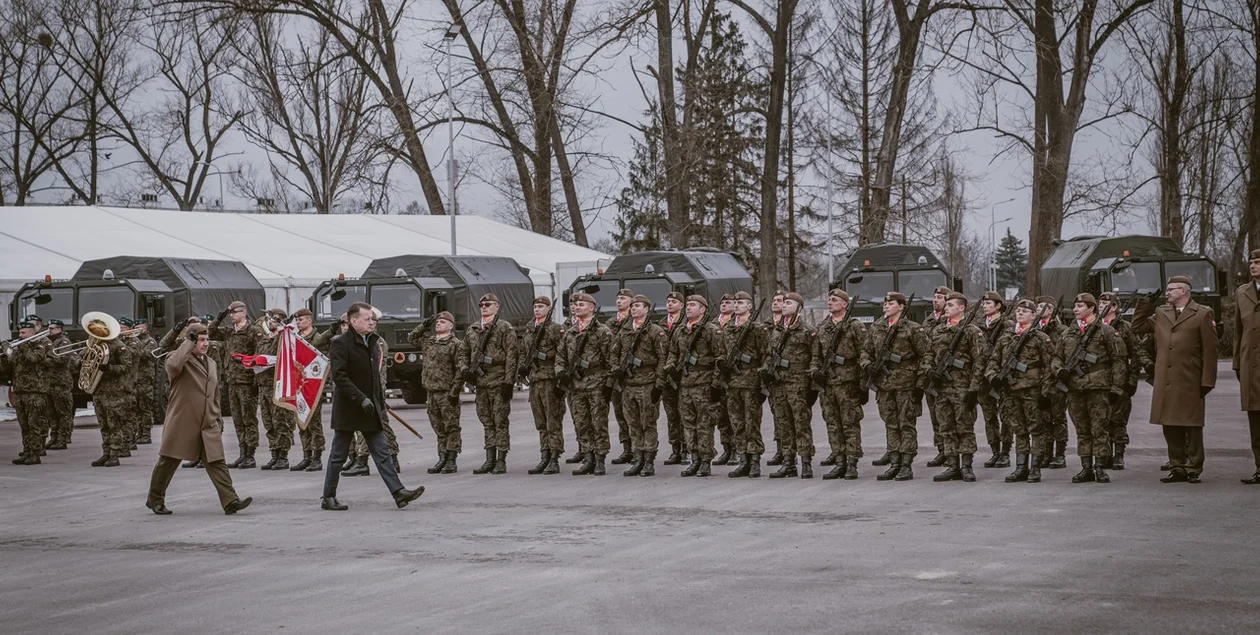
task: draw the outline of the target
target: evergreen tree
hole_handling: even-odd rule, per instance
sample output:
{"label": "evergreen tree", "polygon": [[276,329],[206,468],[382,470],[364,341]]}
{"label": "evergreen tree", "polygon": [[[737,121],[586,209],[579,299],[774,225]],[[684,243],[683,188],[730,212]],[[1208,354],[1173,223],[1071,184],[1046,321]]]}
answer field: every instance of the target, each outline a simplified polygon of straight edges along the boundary
{"label": "evergreen tree", "polygon": [[1028,253],[1021,240],[1015,237],[1008,228],[1006,234],[1001,240],[995,254],[997,289],[1000,293],[1008,287],[1019,288],[1022,295],[1025,285],[1028,262]]}
{"label": "evergreen tree", "polygon": [[618,212],[612,238],[620,254],[648,250],[657,250],[669,245],[662,244],[668,237],[668,212],[666,208],[663,153],[658,103],[653,101],[646,112],[649,120],[642,139],[634,142],[634,157],[631,163],[628,178],[630,184],[623,188],[615,204]]}

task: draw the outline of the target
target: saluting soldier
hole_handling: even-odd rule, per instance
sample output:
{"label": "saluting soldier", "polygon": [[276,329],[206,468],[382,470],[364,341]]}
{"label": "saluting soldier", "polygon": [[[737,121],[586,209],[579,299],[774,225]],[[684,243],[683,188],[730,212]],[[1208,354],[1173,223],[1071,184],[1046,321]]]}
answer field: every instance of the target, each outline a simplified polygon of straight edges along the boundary
{"label": "saluting soldier", "polygon": [[[735,438],[725,398],[717,402],[711,421],[721,436],[722,453],[712,460],[712,465],[726,465],[732,461],[736,461]],[[727,293],[720,298],[718,313],[714,321],[720,335],[725,338],[727,334],[726,330],[733,317],[735,303],[733,294]]]}
{"label": "saluting soldier", "polygon": [[617,392],[615,384],[613,398],[620,401],[630,427],[634,457],[632,465],[624,472],[623,476],[653,476],[655,458],[659,444],[657,425],[660,397],[666,381],[666,365],[669,340],[663,329],[649,320],[650,299],[641,294],[633,298],[630,308],[631,316],[624,328],[613,336],[610,362],[615,365],[613,377],[621,389]]}
{"label": "saluting soldier", "polygon": [[866,337],[865,328],[857,319],[848,315],[850,298],[842,289],[836,288],[829,291],[828,306],[830,317],[818,330],[814,339],[816,347],[811,359],[810,371],[813,381],[824,388],[820,396],[822,403],[822,414],[827,426],[832,455],[829,459],[835,467],[822,477],[826,480],[841,478],[852,481],[858,478],[858,462],[863,455],[861,445],[861,421],[863,417],[863,407],[870,397],[862,384],[861,353]]}
{"label": "saluting soldier", "polygon": [[[240,447],[240,453],[236,461],[226,465],[230,468],[250,469],[257,466],[254,455],[259,442],[258,418],[258,390],[253,370],[234,360],[233,355],[251,356],[256,354],[260,342],[266,335],[260,325],[250,322],[245,303],[235,300],[208,325],[212,341],[224,341],[224,372],[229,394],[229,409]],[[229,321],[224,323],[226,317]]]}
{"label": "saluting soldier", "polygon": [[[1073,305],[1075,327],[1066,328],[1063,336],[1056,344],[1056,376],[1058,383],[1067,389],[1067,407],[1077,433],[1077,451],[1083,469],[1071,479],[1073,483],[1089,482],[1110,483],[1104,466],[1112,450],[1109,439],[1110,414],[1123,395],[1127,371],[1127,356],[1122,339],[1114,329],[1097,318],[1097,302],[1092,294],[1083,293],[1076,296]],[[1096,329],[1091,339],[1082,344],[1091,327]]]}
{"label": "saluting soldier", "polygon": [[[773,392],[772,388],[763,382],[761,389],[769,400],[772,417],[773,436],[775,441],[776,451],[766,463],[767,466],[778,466],[782,465],[784,457],[783,447],[784,441],[781,418],[778,403],[770,397]],[[773,335],[783,322],[783,305],[787,292],[780,290],[775,290],[771,300],[771,313],[768,319],[764,322],[768,335]],[[769,348],[771,338],[767,336],[766,341],[767,348],[762,358],[767,359],[771,356],[772,352]]]}
{"label": "saluting soldier", "polygon": [[510,448],[509,418],[518,364],[517,336],[512,325],[497,318],[500,306],[497,295],[489,293],[482,296],[479,301],[481,320],[469,326],[465,339],[470,356],[464,376],[465,381],[476,386],[476,413],[483,426],[487,460],[481,467],[474,469],[473,474],[506,474],[506,458]]}
{"label": "saluting soldier", "polygon": [[1260,248],[1250,252],[1249,267],[1250,281],[1238,287],[1234,293],[1235,306],[1234,315],[1234,351],[1232,368],[1240,383],[1241,409],[1247,413],[1252,451],[1255,464],[1255,473],[1249,478],[1242,479],[1243,484],[1260,485],[1260,368],[1260,280]]}
{"label": "saluting soldier", "polygon": [[[763,408],[767,396],[761,391],[759,370],[763,363],[769,340],[769,328],[763,323],[759,323],[751,313],[753,307],[751,295],[741,290],[734,295],[735,310],[731,323],[727,327],[726,358],[731,360],[729,368],[721,369],[728,374],[728,388],[724,399],[732,424],[735,448],[740,457],[739,466],[727,475],[731,478],[747,477],[757,478],[761,477],[760,462],[765,449],[761,431]],[[730,350],[738,346],[738,350]]]}
{"label": "saluting soldier", "polygon": [[[303,452],[303,459],[289,468],[290,471],[323,472],[322,454],[325,449],[326,441],[322,423],[322,409],[323,401],[321,395],[319,401],[314,405],[306,428],[299,431],[299,438]],[[313,324],[313,314],[308,308],[301,308],[293,314],[298,335],[317,349],[315,342],[319,335]],[[284,414],[296,418],[296,414],[284,409]],[[289,425],[296,427],[296,419]]]}
{"label": "saluting soldier", "polygon": [[[75,413],[73,392],[78,374],[78,353],[61,356],[52,356],[56,363],[48,372],[49,396],[52,409],[50,436],[50,443],[46,446],[46,450],[63,450],[71,443]],[[48,328],[50,334],[48,339],[52,349],[70,345],[71,341],[64,333],[64,324],[60,319],[49,319]]]}
{"label": "saluting soldier", "polygon": [[[884,423],[886,432],[886,456],[876,461],[872,465],[889,465],[888,469],[877,476],[877,480],[890,480],[907,481],[913,479],[912,464],[918,450],[917,419],[921,412],[927,370],[930,366],[930,354],[925,329],[903,315],[906,305],[906,297],[898,292],[890,292],[885,295],[883,303],[883,317],[872,324],[863,349],[862,364],[864,376],[874,383],[879,414]],[[889,329],[895,329],[892,340],[888,342]]]}
{"label": "saluting soldier", "polygon": [[1217,340],[1214,316],[1211,309],[1197,304],[1191,298],[1191,280],[1184,276],[1173,276],[1165,287],[1166,304],[1159,307],[1152,318],[1143,320],[1134,328],[1137,333],[1152,333],[1155,352],[1155,368],[1150,423],[1161,426],[1167,444],[1171,473],[1160,480],[1165,483],[1182,482],[1198,483],[1204,466],[1203,428],[1205,421],[1205,398],[1215,387],[1217,370]]}
{"label": "saluting soldier", "polygon": [[[12,463],[16,465],[36,465],[41,463],[40,456],[45,454],[45,441],[52,423],[53,409],[50,397],[49,375],[62,363],[52,355],[52,344],[47,337],[42,340],[27,342],[15,348],[7,347],[0,354],[0,360],[12,376],[12,393],[22,439],[22,449]],[[19,322],[19,339],[33,337],[38,331],[34,322]]]}
{"label": "saluting soldier", "polygon": [[562,327],[550,318],[552,299],[545,296],[539,296],[533,300],[534,319],[527,333],[519,343],[521,349],[518,373],[529,382],[529,401],[536,429],[539,434],[541,455],[539,464],[527,472],[531,474],[555,474],[559,472],[558,464],[564,452],[564,438],[562,425],[565,409],[563,392],[556,388],[555,364],[562,333]]}
{"label": "saluting soldier", "polygon": [[685,310],[686,322],[670,343],[667,365],[672,381],[679,386],[679,400],[687,451],[692,463],[680,474],[685,477],[695,476],[706,477],[711,475],[711,462],[715,455],[712,417],[718,397],[714,382],[717,359],[724,353],[722,339],[715,325],[704,320],[709,307],[707,299],[701,295],[691,295],[686,298]]}
{"label": "saluting soldier", "polygon": [[1031,299],[1018,300],[1014,313],[1016,323],[1005,328],[988,360],[985,375],[990,385],[999,395],[1002,420],[1011,428],[1016,455],[1016,470],[1005,478],[1006,483],[1023,482],[1039,483],[1041,479],[1041,468],[1048,435],[1046,424],[1054,382],[1054,354],[1050,336],[1035,327],[1037,306]]}
{"label": "saluting soldier", "polygon": [[[928,372],[928,382],[937,389],[936,406],[946,453],[945,470],[932,478],[936,482],[959,480],[974,482],[973,457],[976,450],[975,425],[978,394],[984,379],[983,374],[985,363],[985,335],[975,323],[965,324],[963,320],[968,304],[967,298],[962,293],[952,292],[947,297],[944,320],[934,329],[929,345],[931,368]],[[958,343],[951,352],[950,346],[960,329],[963,331]],[[947,362],[946,357],[952,354],[954,362]],[[944,371],[938,371],[944,361]]]}
{"label": "saluting soldier", "polygon": [[612,391],[609,355],[612,337],[611,329],[594,318],[596,303],[594,297],[584,292],[571,295],[572,325],[564,330],[556,363],[557,386],[568,394],[579,450],[584,455],[582,464],[572,475],[602,475],[606,473],[605,458],[610,448],[608,434],[609,403]]}
{"label": "saluting soldier", "polygon": [[812,459],[814,451],[811,422],[813,405],[817,398],[810,381],[810,368],[814,346],[815,333],[803,322],[801,312],[804,306],[804,298],[796,292],[789,292],[784,296],[781,323],[771,336],[769,341],[770,353],[762,367],[761,376],[763,383],[769,387],[776,423],[781,435],[779,441],[783,450],[783,459],[779,470],[771,474],[769,478],[784,478],[797,475],[796,456],[801,458],[799,477],[813,478]]}
{"label": "saluting soldier", "polygon": [[[927,315],[922,325],[926,337],[930,339],[935,328],[944,318],[944,307],[948,294],[952,292],[947,286],[937,286],[933,294],[933,312]],[[943,437],[941,435],[935,408],[935,397],[927,394],[926,399],[933,435],[933,444],[939,453],[926,463],[926,467],[938,467],[944,465],[945,458]]]}
{"label": "saluting soldier", "polygon": [[[684,448],[685,439],[679,407],[677,388],[667,382],[662,391],[662,402],[667,424],[667,439],[671,447],[671,454],[663,461],[663,465],[687,464],[688,460]],[[660,323],[670,343],[680,330],[685,319],[683,313],[685,302],[684,297],[680,292],[672,291],[665,298],[666,315]]]}
{"label": "saluting soldier", "polygon": [[[191,316],[185,320],[175,323],[174,328],[168,330],[157,344],[158,349],[163,356],[157,361],[164,366],[166,360],[182,343],[186,329],[193,324],[200,324],[205,327],[215,316]],[[224,379],[222,359],[223,342],[217,341],[211,341],[207,350],[207,356],[215,361],[217,378],[220,386],[227,386]],[[200,468],[204,469],[205,465],[198,459],[189,460],[182,464],[182,468]],[[218,423],[221,433],[223,428],[222,417],[222,411],[218,415]],[[169,399],[169,395],[165,395],[163,401],[163,414]],[[166,390],[168,393],[170,389],[168,383]],[[163,377],[167,373],[163,368]],[[227,389],[220,389],[221,394]]]}
{"label": "saluting soldier", "polygon": [[[1047,435],[1047,445],[1043,459],[1044,467],[1052,469],[1066,468],[1066,458],[1065,453],[1068,440],[1067,413],[1066,394],[1056,389],[1051,396],[1051,406],[1046,419]],[[1049,296],[1039,296],[1035,299],[1038,304],[1038,312],[1043,316],[1037,326],[1050,337],[1053,345],[1057,345],[1067,331],[1067,327],[1059,318],[1057,300]]]}
{"label": "saluting soldier", "polygon": [[420,350],[423,361],[421,382],[427,394],[427,413],[437,439],[438,462],[426,471],[431,474],[452,474],[457,472],[457,458],[462,449],[462,435],[460,423],[460,398],[468,355],[463,342],[454,335],[454,316],[446,311],[441,311],[433,317],[434,336],[424,337],[429,321],[417,326],[409,335],[409,341]]}
{"label": "saluting soldier", "polygon": [[1124,320],[1120,315],[1122,309],[1114,292],[1106,292],[1099,296],[1099,303],[1105,303],[1108,312],[1102,316],[1104,322],[1116,330],[1124,343],[1127,357],[1126,362],[1126,377],[1123,395],[1119,397],[1117,407],[1110,412],[1109,438],[1112,445],[1112,457],[1106,468],[1120,470],[1125,468],[1125,450],[1130,441],[1127,428],[1132,409],[1132,399],[1136,391],[1141,371],[1150,364],[1149,356],[1139,340],[1130,322]]}
{"label": "saluting soldier", "polygon": [[[986,440],[992,452],[990,459],[983,464],[987,468],[1002,468],[1010,466],[1010,454],[1012,442],[1012,432],[1008,423],[1002,421],[997,400],[990,395],[991,391],[986,388],[979,391],[978,400],[985,424]],[[1009,319],[1003,319],[1006,303],[996,291],[988,291],[983,296],[980,308],[984,317],[975,323],[984,335],[986,351],[991,351],[1001,333],[1012,325]],[[983,366],[988,360],[982,360],[979,365]]]}
{"label": "saluting soldier", "polygon": [[[634,458],[631,449],[632,443],[629,425],[622,408],[621,400],[614,396],[612,400],[612,407],[618,430],[618,440],[623,449],[622,454],[611,460],[611,464],[627,464]],[[628,289],[622,288],[618,292],[615,298],[616,313],[608,320],[607,324],[616,338],[621,330],[627,328],[630,320],[630,305],[635,294]]]}

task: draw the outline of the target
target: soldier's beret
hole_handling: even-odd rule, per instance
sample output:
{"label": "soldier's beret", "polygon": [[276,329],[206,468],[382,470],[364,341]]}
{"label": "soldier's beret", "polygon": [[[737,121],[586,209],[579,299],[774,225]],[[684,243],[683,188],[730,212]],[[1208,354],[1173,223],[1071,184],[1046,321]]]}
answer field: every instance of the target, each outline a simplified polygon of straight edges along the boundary
{"label": "soldier's beret", "polygon": [[1057,301],[1054,297],[1048,296],[1042,295],[1044,296],[1038,296],[1034,299],[1038,304],[1042,304],[1055,305]]}
{"label": "soldier's beret", "polygon": [[228,305],[229,311],[233,311],[239,309],[247,309],[246,305],[240,301],[234,301]]}
{"label": "soldier's beret", "polygon": [[544,296],[539,296],[533,300],[532,304],[537,305],[541,304],[542,305],[550,307],[552,303],[551,298]]}
{"label": "soldier's beret", "polygon": [[482,296],[479,300],[479,304],[488,302],[499,303],[499,300],[495,294],[491,293],[487,293]]}
{"label": "soldier's beret", "polygon": [[441,311],[434,316],[435,320],[443,320],[451,323],[452,325],[455,322],[454,317],[449,311]]}
{"label": "soldier's beret", "polygon": [[302,308],[294,312],[293,316],[294,318],[307,317],[313,316],[312,312],[306,308]]}
{"label": "soldier's beret", "polygon": [[696,294],[696,295],[687,296],[686,300],[688,303],[695,302],[699,304],[707,309],[709,305],[708,304],[708,300],[704,296]]}
{"label": "soldier's beret", "polygon": [[1110,304],[1114,304],[1116,300],[1116,294],[1113,292],[1104,292],[1097,297],[1098,302],[1106,302]]}
{"label": "soldier's beret", "polygon": [[968,303],[968,300],[966,296],[961,293],[952,291],[946,296],[946,301],[952,300],[961,302],[965,307]]}
{"label": "soldier's beret", "polygon": [[133,319],[133,325],[136,326],[147,325],[148,323],[147,318],[141,317]]}
{"label": "soldier's beret", "polygon": [[1194,286],[1188,277],[1178,275],[1180,276],[1174,276],[1169,279],[1169,284],[1184,284],[1190,287]]}
{"label": "soldier's beret", "polygon": [[636,295],[632,298],[632,304],[641,304],[645,306],[651,306],[651,299],[644,295],[640,294]]}
{"label": "soldier's beret", "polygon": [[617,297],[624,297],[633,299],[634,293],[628,289],[622,288],[617,292]]}
{"label": "soldier's beret", "polygon": [[721,296],[720,302],[733,302],[735,298],[734,298],[733,294],[728,293]]}
{"label": "soldier's beret", "polygon": [[208,333],[208,329],[205,325],[198,323],[194,323],[186,326],[186,331],[190,333],[194,333],[198,335]]}
{"label": "soldier's beret", "polygon": [[1074,299],[1074,303],[1082,303],[1097,307],[1097,302],[1095,298],[1092,294],[1088,293],[1082,293],[1077,295]]}
{"label": "soldier's beret", "polygon": [[121,326],[132,327],[135,325],[134,321],[129,317],[119,317],[117,320]]}
{"label": "soldier's beret", "polygon": [[274,318],[279,320],[283,320],[288,317],[286,312],[282,309],[276,308],[272,308],[267,311],[268,315]]}
{"label": "soldier's beret", "polygon": [[847,302],[850,300],[850,296],[842,289],[838,288],[834,288],[829,291],[829,297],[835,297]]}
{"label": "soldier's beret", "polygon": [[1005,306],[1005,301],[1002,296],[995,291],[988,291],[983,295],[982,300],[988,300],[996,303],[1002,306]]}
{"label": "soldier's beret", "polygon": [[44,321],[39,316],[34,314],[29,315],[25,316],[24,321],[32,322],[36,322],[43,323]]}
{"label": "soldier's beret", "polygon": [[47,324],[50,326],[54,326],[64,328],[64,322],[59,319],[54,318],[49,320]]}
{"label": "soldier's beret", "polygon": [[1252,261],[1256,260],[1260,260],[1260,249],[1256,249],[1251,251],[1248,259]]}
{"label": "soldier's beret", "polygon": [[685,299],[682,293],[676,291],[672,291],[666,295],[666,300],[674,299],[680,302],[685,302]]}
{"label": "soldier's beret", "polygon": [[1025,298],[1017,301],[1016,306],[1018,308],[1024,308],[1030,311],[1036,311],[1036,304],[1031,300]]}
{"label": "soldier's beret", "polygon": [[370,308],[373,316],[375,320],[380,320],[383,315],[383,313],[377,308],[373,306]]}
{"label": "soldier's beret", "polygon": [[29,321],[23,321],[19,323],[19,329],[34,329],[36,328],[35,324]]}
{"label": "soldier's beret", "polygon": [[905,295],[895,291],[886,293],[884,300],[886,302],[890,301],[894,301],[900,303],[904,305],[907,301]]}
{"label": "soldier's beret", "polygon": [[575,293],[570,296],[570,302],[584,302],[595,306],[596,302],[592,295],[585,293]]}
{"label": "soldier's beret", "polygon": [[797,303],[798,305],[803,307],[805,302],[803,296],[796,292],[788,292],[785,296],[785,300],[791,300]]}
{"label": "soldier's beret", "polygon": [[200,316],[200,320],[203,324],[207,324],[214,320],[214,315],[207,314],[207,315]]}
{"label": "soldier's beret", "polygon": [[946,296],[952,291],[950,288],[943,286],[937,286],[934,291],[934,295],[941,295]]}
{"label": "soldier's beret", "polygon": [[743,300],[752,301],[752,297],[751,294],[745,291],[739,291],[734,294],[734,300],[738,301]]}

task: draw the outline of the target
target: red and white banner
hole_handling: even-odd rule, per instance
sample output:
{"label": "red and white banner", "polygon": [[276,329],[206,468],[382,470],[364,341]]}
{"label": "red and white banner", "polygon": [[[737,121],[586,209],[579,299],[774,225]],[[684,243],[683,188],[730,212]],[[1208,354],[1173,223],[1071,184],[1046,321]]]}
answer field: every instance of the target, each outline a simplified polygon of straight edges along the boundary
{"label": "red and white banner", "polygon": [[285,325],[279,332],[280,341],[275,363],[275,388],[273,403],[280,407],[295,412],[299,427],[304,431],[315,409],[321,407],[322,391],[330,366],[329,359],[298,334],[294,325]]}

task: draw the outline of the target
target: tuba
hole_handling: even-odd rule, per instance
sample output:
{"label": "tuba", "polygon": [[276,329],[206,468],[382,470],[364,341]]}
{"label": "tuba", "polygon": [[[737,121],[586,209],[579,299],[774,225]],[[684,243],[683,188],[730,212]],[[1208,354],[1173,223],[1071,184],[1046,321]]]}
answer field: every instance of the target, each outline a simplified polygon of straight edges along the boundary
{"label": "tuba", "polygon": [[109,359],[108,341],[118,338],[122,332],[119,322],[111,316],[102,312],[88,312],[82,316],[81,323],[88,336],[83,351],[78,385],[83,392],[92,393],[103,376],[101,368]]}

